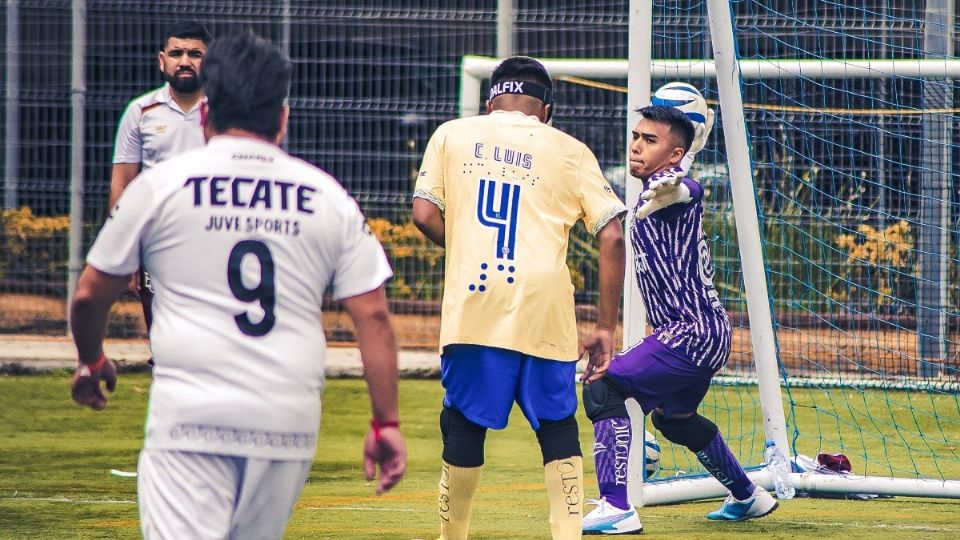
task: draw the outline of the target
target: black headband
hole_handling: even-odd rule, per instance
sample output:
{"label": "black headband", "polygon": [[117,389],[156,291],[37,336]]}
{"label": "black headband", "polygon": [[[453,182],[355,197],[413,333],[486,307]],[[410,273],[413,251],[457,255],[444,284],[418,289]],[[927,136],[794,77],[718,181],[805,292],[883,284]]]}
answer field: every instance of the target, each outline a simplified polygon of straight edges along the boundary
{"label": "black headband", "polygon": [[489,93],[489,99],[491,100],[498,96],[505,94],[520,94],[530,96],[538,99],[542,101],[546,104],[551,104],[552,93],[551,89],[536,83],[525,81],[519,81],[505,80],[491,86]]}

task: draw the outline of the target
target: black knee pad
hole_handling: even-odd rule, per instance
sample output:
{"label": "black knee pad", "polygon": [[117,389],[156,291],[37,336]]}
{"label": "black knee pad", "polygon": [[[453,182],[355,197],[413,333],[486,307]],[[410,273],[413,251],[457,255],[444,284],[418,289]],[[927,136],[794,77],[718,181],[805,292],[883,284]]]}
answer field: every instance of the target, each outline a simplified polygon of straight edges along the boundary
{"label": "black knee pad", "polygon": [[461,413],[454,409],[444,407],[440,414],[440,424],[443,446],[442,457],[446,463],[459,467],[478,467],[484,464],[484,448],[486,428],[470,421]]}
{"label": "black knee pad", "polygon": [[703,450],[719,431],[717,426],[709,420],[696,413],[690,417],[682,418],[669,418],[656,410],[651,415],[651,422],[666,439],[676,444],[685,446],[695,453]]}
{"label": "black knee pad", "polygon": [[579,440],[579,432],[575,416],[572,415],[564,419],[557,421],[539,420],[540,427],[536,432],[543,458],[544,465],[550,462],[575,456],[582,456]]}
{"label": "black knee pad", "polygon": [[604,377],[590,384],[584,384],[582,393],[584,408],[587,416],[593,422],[609,418],[628,417],[628,413],[625,404],[627,396],[620,385],[608,378]]}

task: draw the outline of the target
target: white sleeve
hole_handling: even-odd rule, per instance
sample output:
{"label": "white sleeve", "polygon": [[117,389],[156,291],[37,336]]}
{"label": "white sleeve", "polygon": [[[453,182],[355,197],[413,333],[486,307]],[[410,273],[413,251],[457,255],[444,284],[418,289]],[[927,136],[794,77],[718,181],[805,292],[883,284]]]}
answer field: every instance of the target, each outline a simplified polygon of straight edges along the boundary
{"label": "white sleeve", "polygon": [[122,194],[117,204],[111,211],[97,238],[87,256],[87,263],[102,272],[112,275],[129,275],[139,268],[141,261],[141,240],[147,233],[155,218],[154,213],[157,207],[154,202],[155,193],[149,183],[141,175],[136,178]]}
{"label": "white sleeve", "polygon": [[115,141],[113,163],[142,163],[142,136],[140,132],[140,121],[142,116],[141,107],[133,100],[125,110],[118,126]]}
{"label": "white sleeve", "polygon": [[343,244],[339,259],[336,264],[333,280],[333,297],[338,300],[366,293],[376,289],[389,279],[393,274],[383,248],[366,223],[364,217],[352,199],[347,205],[343,227]]}

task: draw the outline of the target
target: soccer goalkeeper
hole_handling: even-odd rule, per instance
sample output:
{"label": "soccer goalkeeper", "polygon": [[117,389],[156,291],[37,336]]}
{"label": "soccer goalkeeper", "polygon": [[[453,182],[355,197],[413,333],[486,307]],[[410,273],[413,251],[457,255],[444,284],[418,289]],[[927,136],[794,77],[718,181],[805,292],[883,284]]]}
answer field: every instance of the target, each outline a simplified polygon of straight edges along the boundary
{"label": "soccer goalkeeper", "polygon": [[643,531],[637,511],[628,503],[626,477],[622,466],[629,454],[629,444],[623,445],[624,435],[630,440],[630,423],[624,401],[633,396],[665,439],[690,449],[705,468],[731,492],[721,508],[707,515],[708,519],[736,521],[764,516],[777,508],[777,503],[767,491],[751,482],[725,442],[715,424],[696,412],[714,375],[727,362],[731,343],[731,325],[713,284],[713,268],[702,224],[702,186],[686,176],[680,165],[692,147],[700,149],[710,129],[697,129],[683,111],[662,104],[640,108],[641,119],[632,133],[633,141],[630,151],[630,173],[645,184],[629,233],[636,254],[635,273],[653,333],[612,358],[605,376],[592,384],[584,374],[583,403],[595,429],[595,462],[600,494],[596,508],[584,517],[583,534],[625,534]]}

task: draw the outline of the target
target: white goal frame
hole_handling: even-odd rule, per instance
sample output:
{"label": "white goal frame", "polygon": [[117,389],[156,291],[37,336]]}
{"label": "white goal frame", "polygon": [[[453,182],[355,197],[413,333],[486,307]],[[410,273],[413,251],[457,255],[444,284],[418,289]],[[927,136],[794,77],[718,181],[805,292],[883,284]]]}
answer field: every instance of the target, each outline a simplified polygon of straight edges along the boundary
{"label": "white goal frame", "polygon": [[[885,78],[889,77],[960,78],[960,60],[737,60],[729,0],[707,0],[715,61],[701,60],[653,59],[651,42],[652,0],[630,0],[629,59],[540,59],[552,77],[571,76],[605,79],[628,79],[626,141],[629,146],[631,130],[638,120],[635,108],[650,101],[651,77],[687,80],[708,77],[717,79],[724,120],[724,137],[730,177],[733,205],[745,288],[752,346],[766,439],[773,440],[785,456],[790,456],[766,277],[760,237],[757,206],[740,87],[741,80],[809,77],[824,78]],[[960,481],[798,473],[791,473],[791,480],[799,492],[838,494],[869,493],[881,495],[960,498]],[[712,477],[681,478],[647,483],[642,482],[643,444],[632,445],[628,489],[631,502],[639,507],[723,497],[727,490]],[[488,79],[500,59],[467,55],[461,61],[460,117],[480,114],[482,81]],[[624,341],[632,344],[644,335],[646,315],[631,272],[626,272],[624,294]],[[764,468],[747,474],[753,482],[771,490],[774,484]],[[642,412],[632,399],[628,403],[635,434],[643,431]],[[626,204],[631,209],[640,196],[637,182],[626,182]],[[627,241],[627,261],[633,260],[632,245]]]}

